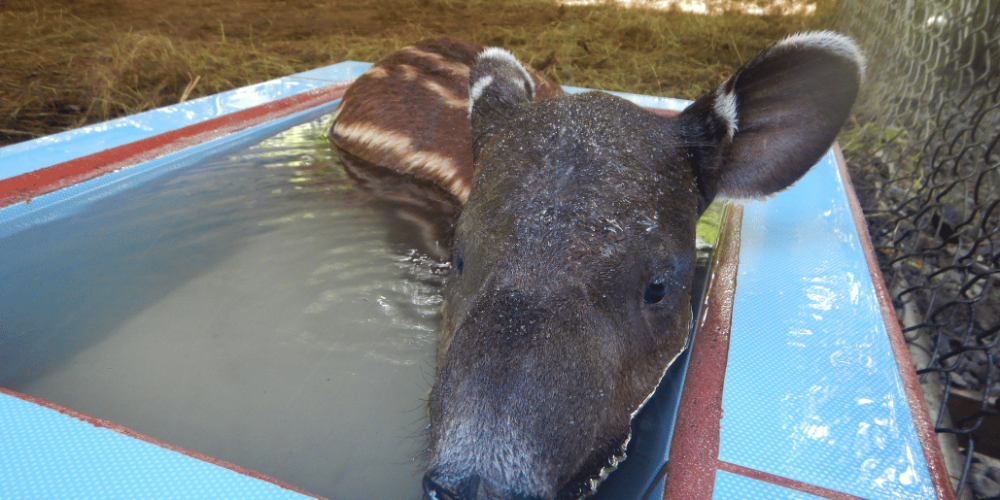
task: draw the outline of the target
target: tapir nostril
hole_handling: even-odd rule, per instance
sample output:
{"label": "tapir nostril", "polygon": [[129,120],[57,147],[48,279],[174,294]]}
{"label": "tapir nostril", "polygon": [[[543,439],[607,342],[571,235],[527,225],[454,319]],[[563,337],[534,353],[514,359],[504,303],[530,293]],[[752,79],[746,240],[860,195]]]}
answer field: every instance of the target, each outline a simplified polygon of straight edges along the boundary
{"label": "tapir nostril", "polygon": [[478,494],[480,480],[479,476],[474,476],[457,481],[453,484],[446,485],[436,477],[435,471],[429,471],[424,475],[423,482],[424,495],[426,500],[477,500]]}
{"label": "tapir nostril", "polygon": [[478,500],[482,498],[513,500],[545,500],[544,498],[509,492],[492,490],[489,485],[484,483],[479,475],[474,475],[453,481],[444,480],[433,468],[425,474],[422,480],[425,500]]}
{"label": "tapir nostril", "polygon": [[424,497],[427,500],[455,500],[455,495],[437,483],[428,473],[424,477],[422,483],[423,483]]}

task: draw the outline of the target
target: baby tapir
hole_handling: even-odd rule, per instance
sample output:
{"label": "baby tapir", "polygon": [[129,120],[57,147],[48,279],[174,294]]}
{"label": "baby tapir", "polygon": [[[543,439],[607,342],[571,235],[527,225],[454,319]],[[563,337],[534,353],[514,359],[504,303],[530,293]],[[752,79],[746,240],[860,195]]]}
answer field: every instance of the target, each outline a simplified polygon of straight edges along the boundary
{"label": "baby tapir", "polygon": [[[827,150],[847,118],[864,72],[864,59],[852,40],[829,31],[793,35],[765,49],[716,89],[673,118],[663,118],[612,95],[594,92],[537,101],[537,80],[510,54],[498,48],[481,51],[469,72],[468,97],[474,178],[455,228],[436,381],[430,397],[430,464],[422,482],[426,498],[437,500],[478,499],[566,499],[587,496],[620,459],[630,435],[630,423],[686,344],[691,318],[689,303],[695,260],[695,221],[716,196],[757,198],[784,189],[801,177]],[[426,116],[434,111],[414,108],[411,113]],[[395,120],[392,114],[371,119]]]}

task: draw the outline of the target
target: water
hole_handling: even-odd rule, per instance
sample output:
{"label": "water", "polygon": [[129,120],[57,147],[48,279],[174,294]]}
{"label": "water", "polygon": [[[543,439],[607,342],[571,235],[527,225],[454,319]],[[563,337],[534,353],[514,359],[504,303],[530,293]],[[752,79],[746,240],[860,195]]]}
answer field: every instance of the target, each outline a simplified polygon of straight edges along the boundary
{"label": "water", "polygon": [[291,129],[252,148],[211,159],[95,203],[77,215],[35,227],[0,241],[0,385],[112,421],[164,441],[258,471],[320,495],[339,500],[370,498],[418,498],[426,425],[425,397],[432,383],[441,296],[434,279],[442,266],[413,248],[420,248],[347,182],[324,137],[330,123],[328,118]]}
{"label": "water", "polygon": [[[419,498],[426,443],[426,401],[433,379],[442,298],[440,284],[446,266],[434,258],[448,253],[428,240],[413,218],[360,192],[345,176],[326,140],[330,117],[293,128],[249,148],[210,158],[96,202],[79,212],[0,239],[0,385],[126,426],[162,441],[239,465],[334,500]],[[666,452],[662,436],[672,434],[672,409],[680,390],[680,371],[674,367],[657,395],[640,417],[624,468],[639,472],[612,474],[597,498],[639,498]]]}

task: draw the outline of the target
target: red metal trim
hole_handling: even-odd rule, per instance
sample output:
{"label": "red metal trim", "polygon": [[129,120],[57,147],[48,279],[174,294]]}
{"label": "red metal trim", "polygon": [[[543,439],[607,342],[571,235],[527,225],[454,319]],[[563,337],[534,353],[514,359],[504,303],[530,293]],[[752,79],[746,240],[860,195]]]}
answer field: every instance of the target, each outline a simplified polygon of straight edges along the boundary
{"label": "red metal trim", "polygon": [[[29,202],[32,198],[82,182],[201,143],[334,100],[342,98],[350,83],[339,82],[288,97],[143,139],[6,179],[0,180],[0,208],[22,202]],[[677,111],[647,108],[661,116],[675,116]]]}
{"label": "red metal trim", "polygon": [[863,250],[882,312],[886,328],[910,407],[911,413],[935,489],[937,498],[943,500],[955,500],[954,493],[951,482],[934,428],[927,410],[927,405],[893,306],[876,258],[861,207],[854,191],[842,152],[838,143],[833,148],[847,194]]}
{"label": "red metal trim", "polygon": [[91,416],[52,402],[8,389],[0,387],[0,393],[13,397],[56,411],[67,416],[90,424],[99,428],[105,428],[117,433],[205,462],[230,470],[239,474],[270,483],[284,489],[292,491],[317,500],[329,500],[324,497],[316,495],[271,477],[207,455],[175,446],[106,420]]}
{"label": "red metal trim", "polygon": [[718,469],[760,481],[824,498],[831,500],[865,500],[863,498],[811,484],[748,468],[720,460],[718,463]]}
{"label": "red metal trim", "polygon": [[322,87],[208,120],[54,165],[0,181],[0,208],[20,202],[29,201],[35,197],[170,153],[232,133],[236,132],[341,98],[349,85],[342,82]]}
{"label": "red metal trim", "polygon": [[711,270],[711,277],[693,345],[672,441],[664,499],[711,499],[714,487],[715,473],[719,467],[720,423],[722,416],[722,398],[729,347],[729,340],[739,257],[740,233],[743,210],[742,206],[731,206],[727,211],[718,248]]}
{"label": "red metal trim", "polygon": [[[728,212],[712,271],[713,277],[708,290],[691,356],[671,448],[670,465],[663,500],[706,499],[712,498],[716,471],[721,470],[832,500],[860,500],[855,496],[718,460],[722,411],[722,398],[728,354],[733,302],[736,288],[742,208],[735,208]],[[887,290],[876,260],[864,217],[852,186],[839,145],[834,144],[834,151],[842,177],[892,347],[937,496],[940,500],[954,500],[954,494],[933,427],[925,410],[926,404]]]}
{"label": "red metal trim", "polygon": [[673,110],[656,108],[644,108],[660,116],[666,117],[670,117],[678,115],[681,112]]}

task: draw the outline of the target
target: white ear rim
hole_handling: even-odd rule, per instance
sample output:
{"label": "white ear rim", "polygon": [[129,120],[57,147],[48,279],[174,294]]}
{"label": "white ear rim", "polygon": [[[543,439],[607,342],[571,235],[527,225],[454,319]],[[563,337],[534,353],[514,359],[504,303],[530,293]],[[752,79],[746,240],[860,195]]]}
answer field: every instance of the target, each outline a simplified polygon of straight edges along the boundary
{"label": "white ear rim", "polygon": [[829,30],[804,32],[790,35],[775,44],[771,50],[787,48],[817,48],[832,52],[843,58],[854,61],[859,69],[859,78],[863,80],[866,70],[867,61],[860,48],[851,37]]}
{"label": "white ear rim", "polygon": [[528,71],[516,57],[508,51],[499,47],[488,47],[478,56],[477,63],[479,59],[493,59],[502,64],[505,64],[514,68],[520,73],[524,80],[528,82],[533,93],[535,89],[534,80]]}
{"label": "white ear rim", "polygon": [[[766,58],[766,54],[776,51],[814,48],[824,50],[835,54],[842,58],[855,62],[858,68],[858,74],[859,80],[863,80],[866,69],[866,60],[861,50],[851,37],[830,30],[803,32],[790,35],[761,52]],[[716,97],[713,107],[713,111],[717,118],[725,124],[727,135],[731,141],[739,129],[738,110],[736,95],[732,91],[732,77],[721,84],[716,90]]]}
{"label": "white ear rim", "polygon": [[[533,96],[535,92],[535,82],[531,75],[528,71],[515,56],[505,49],[498,47],[488,47],[481,52],[478,57],[475,64],[478,65],[484,59],[490,59],[496,62],[499,67],[506,67],[512,69],[514,74],[518,74],[529,86]],[[468,110],[470,117],[475,101],[481,97],[483,93],[494,81],[493,75],[487,74],[471,84],[469,95]]]}
{"label": "white ear rim", "polygon": [[477,60],[488,58],[495,59],[501,62],[507,62],[507,63],[520,65],[520,63],[515,56],[505,49],[494,46],[492,47],[487,47],[478,55]]}
{"label": "white ear rim", "polygon": [[474,102],[479,98],[486,89],[493,81],[493,75],[486,75],[474,83],[470,89],[469,96],[469,113],[471,114]]}
{"label": "white ear rim", "polygon": [[718,119],[724,122],[726,126],[728,139],[732,140],[739,128],[738,124],[737,101],[736,95],[730,90],[726,88],[731,87],[729,79],[717,88],[715,101],[713,105],[713,110]]}

